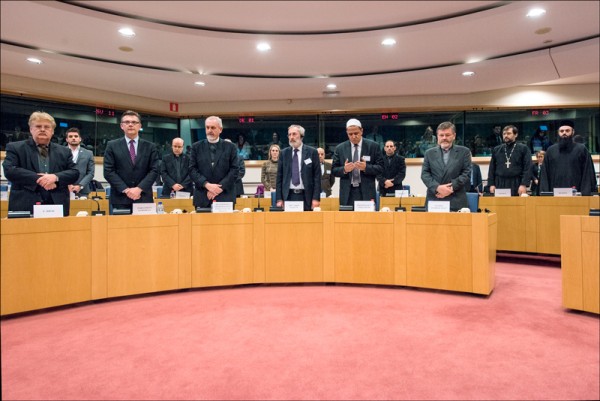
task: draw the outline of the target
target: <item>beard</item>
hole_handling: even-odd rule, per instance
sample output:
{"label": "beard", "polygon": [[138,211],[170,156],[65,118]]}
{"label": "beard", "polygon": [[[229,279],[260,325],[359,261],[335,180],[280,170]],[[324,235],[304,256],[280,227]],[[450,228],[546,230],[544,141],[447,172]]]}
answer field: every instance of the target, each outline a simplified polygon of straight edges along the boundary
{"label": "beard", "polygon": [[571,136],[567,136],[563,137],[559,137],[559,141],[558,141],[560,150],[561,149],[566,149],[572,142],[573,144],[573,137]]}

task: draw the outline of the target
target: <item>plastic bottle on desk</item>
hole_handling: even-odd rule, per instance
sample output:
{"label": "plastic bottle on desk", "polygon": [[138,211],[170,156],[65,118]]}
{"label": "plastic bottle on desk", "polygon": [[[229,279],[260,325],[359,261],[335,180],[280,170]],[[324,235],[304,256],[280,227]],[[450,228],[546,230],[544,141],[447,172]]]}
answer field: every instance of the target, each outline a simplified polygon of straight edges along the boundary
{"label": "plastic bottle on desk", "polygon": [[156,209],[158,215],[159,214],[165,214],[165,212],[164,207],[162,202],[158,202]]}
{"label": "plastic bottle on desk", "polygon": [[172,190],[170,193],[170,199],[174,199],[176,196],[175,191]]}
{"label": "plastic bottle on desk", "polygon": [[572,189],[572,196],[577,196],[577,190],[575,186],[573,186]]}

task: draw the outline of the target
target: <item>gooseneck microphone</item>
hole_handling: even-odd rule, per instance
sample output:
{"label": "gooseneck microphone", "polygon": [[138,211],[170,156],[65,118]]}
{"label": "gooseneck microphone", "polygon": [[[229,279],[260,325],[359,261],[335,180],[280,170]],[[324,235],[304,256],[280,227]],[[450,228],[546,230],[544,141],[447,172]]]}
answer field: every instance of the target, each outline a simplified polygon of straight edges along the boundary
{"label": "gooseneck microphone", "polygon": [[[399,202],[399,206],[395,208],[395,211],[406,211],[406,208],[404,207],[402,207],[402,198],[404,191],[403,189],[400,192]],[[403,188],[403,187],[401,184],[401,188]]]}

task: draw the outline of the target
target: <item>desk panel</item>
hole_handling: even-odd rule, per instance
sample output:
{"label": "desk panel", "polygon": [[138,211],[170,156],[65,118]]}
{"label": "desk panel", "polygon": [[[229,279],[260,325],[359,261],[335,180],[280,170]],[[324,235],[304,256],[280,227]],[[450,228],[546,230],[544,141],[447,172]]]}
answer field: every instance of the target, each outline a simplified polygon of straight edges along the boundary
{"label": "desk panel", "polygon": [[561,228],[560,232],[561,240],[561,265],[563,296],[563,307],[591,312],[600,314],[600,273],[599,269],[600,261],[600,218],[587,216],[560,216]]}
{"label": "desk panel", "polygon": [[533,197],[531,199],[534,206],[535,214],[536,238],[536,253],[560,254],[561,250],[560,239],[560,215],[589,215],[590,197]]}
{"label": "desk panel", "polygon": [[205,287],[231,285],[248,284],[254,282],[254,230],[253,221],[254,213],[204,213],[191,215],[191,279],[192,287]]}
{"label": "desk panel", "polygon": [[364,212],[334,212],[334,231],[332,236],[334,243],[334,251],[335,281],[337,282],[394,285],[395,281],[394,258],[394,213]]}
{"label": "desk panel", "polygon": [[[497,215],[498,223],[498,236],[497,249],[521,252],[536,252],[535,247],[535,222],[528,220],[528,213],[527,203],[530,198],[522,197],[480,197],[480,209],[486,208]],[[534,224],[529,231],[528,224]]]}
{"label": "desk panel", "polygon": [[115,297],[136,294],[179,289],[179,252],[178,242],[187,240],[179,237],[179,215],[163,214],[165,215],[142,215],[91,217],[89,218],[107,218],[107,247],[108,251],[107,266],[107,291],[108,297]]}
{"label": "desk panel", "polygon": [[27,219],[3,220],[1,226],[2,237],[1,246],[1,314],[15,313],[91,300],[91,272],[92,254],[91,223],[89,218],[65,217],[61,218]]}
{"label": "desk panel", "polygon": [[325,237],[323,223],[325,214],[321,212],[289,213],[271,213],[264,216],[265,276],[264,282],[271,283],[300,282],[324,282],[323,258]]}

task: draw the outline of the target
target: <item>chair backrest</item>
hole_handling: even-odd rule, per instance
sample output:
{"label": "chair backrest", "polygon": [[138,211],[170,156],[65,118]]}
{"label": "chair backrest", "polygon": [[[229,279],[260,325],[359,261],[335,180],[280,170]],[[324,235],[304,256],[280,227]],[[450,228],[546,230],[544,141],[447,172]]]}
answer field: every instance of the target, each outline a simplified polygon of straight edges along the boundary
{"label": "chair backrest", "polygon": [[407,190],[408,191],[408,195],[410,195],[410,185],[403,185],[403,190]]}
{"label": "chair backrest", "polygon": [[276,191],[271,191],[271,207],[275,207],[276,205]]}
{"label": "chair backrest", "polygon": [[474,193],[468,192],[467,195],[468,206],[470,210],[472,213],[476,213],[478,211],[479,207],[479,195],[478,193]]}
{"label": "chair backrest", "polygon": [[156,188],[157,198],[161,198],[162,197],[163,187],[158,187]]}

